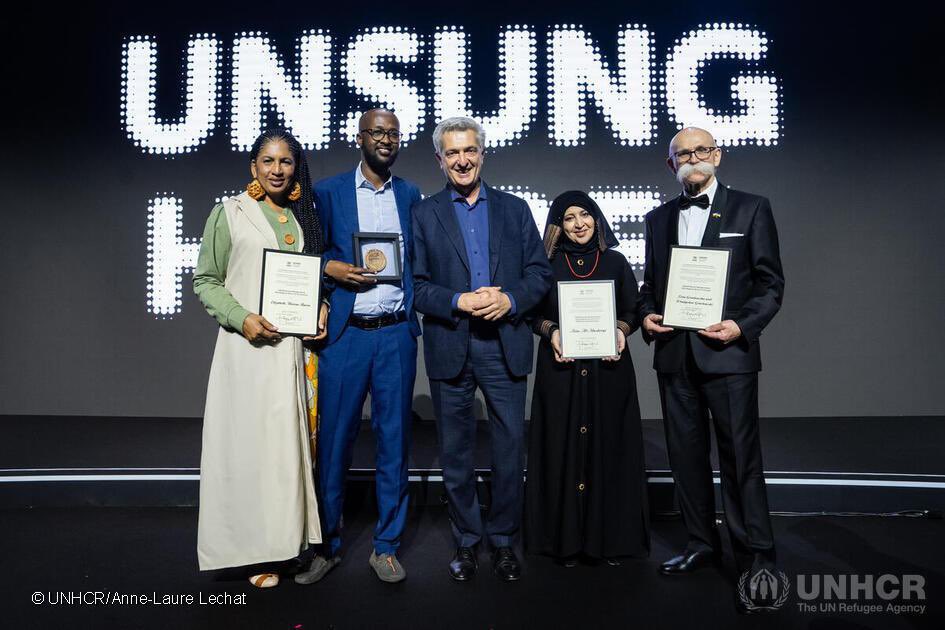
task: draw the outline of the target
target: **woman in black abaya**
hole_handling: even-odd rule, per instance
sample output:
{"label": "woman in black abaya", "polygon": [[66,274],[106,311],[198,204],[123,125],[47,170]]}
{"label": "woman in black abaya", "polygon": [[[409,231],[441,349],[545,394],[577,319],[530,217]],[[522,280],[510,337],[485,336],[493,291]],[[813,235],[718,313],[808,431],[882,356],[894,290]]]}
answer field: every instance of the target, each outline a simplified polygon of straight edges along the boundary
{"label": "woman in black abaya", "polygon": [[526,493],[526,544],[529,552],[550,555],[571,567],[580,559],[606,559],[614,565],[621,556],[647,556],[649,549],[648,523],[641,425],[634,369],[626,341],[637,327],[637,282],[625,257],[613,249],[618,242],[596,203],[583,191],[569,191],[558,196],[551,205],[544,236],[545,247],[557,281],[613,280],[615,284],[618,356],[601,359],[563,359],[558,328],[558,291],[555,283],[540,308],[532,328],[540,337],[530,425]]}

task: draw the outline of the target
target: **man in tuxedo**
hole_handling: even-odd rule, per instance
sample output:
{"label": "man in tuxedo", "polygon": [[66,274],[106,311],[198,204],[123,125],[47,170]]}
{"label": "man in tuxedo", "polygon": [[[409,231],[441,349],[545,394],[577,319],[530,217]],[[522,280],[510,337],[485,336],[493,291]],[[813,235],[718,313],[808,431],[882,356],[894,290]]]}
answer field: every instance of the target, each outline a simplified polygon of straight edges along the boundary
{"label": "man in tuxedo", "polygon": [[[459,117],[440,121],[433,134],[436,158],[448,181],[444,190],[416,204],[413,209],[415,305],[423,317],[425,363],[437,420],[441,464],[457,551],[449,566],[450,577],[460,582],[472,578],[478,567],[476,548],[485,535],[493,549],[493,572],[503,581],[519,580],[521,569],[513,547],[521,522],[523,478],[523,440],[527,374],[533,369],[533,337],[523,318],[543,298],[553,279],[532,214],[523,200],[484,184],[480,176],[484,159],[485,133],[474,119]],[[477,386],[485,395],[489,415],[492,453],[491,504],[484,528],[480,510],[474,463],[476,424],[472,409]]]}
{"label": "man in tuxedo", "polygon": [[[721,547],[715,521],[713,482],[709,456],[709,417],[715,425],[725,519],[741,573],[750,561],[753,569],[774,567],[775,549],[768,509],[758,426],[758,372],[761,368],[759,336],[780,308],[784,286],[777,232],[768,199],[722,186],[715,176],[722,154],[710,133],[699,128],[685,128],[672,139],[667,163],[684,189],[682,194],[650,212],[645,219],[645,271],[639,299],[643,333],[648,344],[655,339],[654,366],[657,370],[668,450],[678,499],[689,540],[683,552],[660,565],[660,573],[679,576],[719,562]],[[728,248],[732,254],[723,320],[696,332],[675,330],[661,324],[671,245]]]}
{"label": "man in tuxedo", "polygon": [[[412,245],[410,207],[421,197],[415,185],[391,174],[400,144],[399,120],[392,112],[374,108],[360,117],[357,140],[362,159],[356,168],[314,184],[316,203],[325,231],[325,283],[332,286],[327,345],[319,352],[318,389],[319,426],[316,464],[321,494],[324,552],[316,554],[307,570],[297,575],[295,581],[306,584],[318,581],[340,562],[342,514],[345,483],[366,397],[371,392],[371,424],[376,440],[376,492],[379,517],[374,533],[370,565],[383,582],[399,582],[407,576],[396,555],[405,523],[408,503],[408,453],[419,326],[414,310],[410,252]],[[353,236],[355,232],[397,233],[403,272],[400,281],[379,281],[369,268],[354,265]],[[394,260],[385,260],[387,268],[396,264]]]}

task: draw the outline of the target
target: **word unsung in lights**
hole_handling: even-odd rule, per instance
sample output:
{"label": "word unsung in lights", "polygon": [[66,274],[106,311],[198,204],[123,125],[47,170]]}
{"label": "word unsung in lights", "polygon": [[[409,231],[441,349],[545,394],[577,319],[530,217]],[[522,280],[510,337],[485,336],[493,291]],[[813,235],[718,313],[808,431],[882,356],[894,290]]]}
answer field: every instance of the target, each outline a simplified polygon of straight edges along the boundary
{"label": "word unsung in lights", "polygon": [[[585,144],[590,116],[600,116],[616,144],[640,148],[656,143],[656,120],[662,108],[673,125],[710,128],[720,146],[777,145],[782,128],[778,78],[761,66],[770,45],[766,34],[753,26],[731,23],[712,23],[688,30],[674,41],[659,60],[652,33],[644,25],[625,25],[616,30],[616,57],[608,60],[591,33],[573,24],[555,25],[541,34],[532,27],[515,25],[499,30],[497,51],[497,109],[477,112],[471,105],[470,38],[462,27],[444,26],[425,34],[408,27],[373,27],[341,40],[325,29],[307,30],[296,39],[292,69],[288,69],[278,43],[261,32],[243,32],[227,41],[211,33],[190,36],[180,77],[182,107],[175,118],[158,115],[158,39],[151,35],[128,36],[122,50],[121,120],[129,140],[146,153],[167,159],[196,151],[216,133],[227,134],[233,151],[246,151],[274,114],[309,150],[327,149],[334,141],[353,144],[361,111],[344,103],[385,106],[398,114],[406,146],[444,117],[460,115],[477,117],[486,131],[488,149],[496,150],[544,135],[551,146],[566,148]],[[149,200],[147,304],[154,316],[168,318],[181,311],[183,274],[193,272],[200,240],[182,235],[182,200],[168,192]],[[620,248],[636,270],[643,263],[642,217],[662,201],[654,189],[629,186],[589,186],[622,239]],[[731,77],[730,102],[719,111],[708,104],[700,82],[715,59],[737,61],[743,66]],[[547,196],[521,187],[505,188],[528,201],[540,230],[548,207]],[[543,76],[539,76],[539,53],[547,56]],[[228,129],[220,118],[222,111],[229,111]],[[539,111],[545,112],[545,125],[535,122]]]}
{"label": "word unsung in lights", "polygon": [[[189,39],[182,82],[184,113],[172,122],[157,115],[158,42],[154,36],[136,36],[126,39],[123,51],[121,104],[124,126],[131,141],[149,153],[171,155],[195,151],[216,131],[222,102],[230,97],[230,141],[235,150],[247,151],[262,127],[267,110],[274,110],[308,150],[324,149],[335,138],[353,142],[359,111],[334,111],[333,102],[341,91],[394,110],[400,118],[405,144],[415,139],[432,121],[454,115],[476,116],[484,124],[490,148],[520,142],[530,131],[538,108],[538,33],[526,27],[512,26],[498,33],[498,108],[488,113],[469,109],[468,36],[461,27],[441,27],[428,37],[406,27],[369,28],[340,45],[327,30],[305,31],[295,44],[296,72],[288,72],[276,45],[269,37],[258,33],[243,33],[232,40],[229,96],[223,83],[223,41],[215,35],[201,34]],[[739,24],[710,24],[688,31],[668,49],[661,69],[657,72],[652,34],[644,26],[627,26],[618,31],[616,64],[605,59],[591,34],[575,26],[555,26],[545,33],[548,140],[559,147],[584,144],[589,105],[593,102],[612,131],[615,141],[625,145],[648,145],[654,141],[657,100],[663,100],[669,118],[678,125],[712,128],[720,145],[777,144],[781,124],[777,78],[758,68],[768,49],[767,36],[759,30]],[[700,93],[700,77],[713,59],[735,59],[746,63],[746,70],[730,78],[734,113],[715,112]],[[416,65],[421,58],[429,61],[428,82],[416,82],[391,70],[389,64]]]}

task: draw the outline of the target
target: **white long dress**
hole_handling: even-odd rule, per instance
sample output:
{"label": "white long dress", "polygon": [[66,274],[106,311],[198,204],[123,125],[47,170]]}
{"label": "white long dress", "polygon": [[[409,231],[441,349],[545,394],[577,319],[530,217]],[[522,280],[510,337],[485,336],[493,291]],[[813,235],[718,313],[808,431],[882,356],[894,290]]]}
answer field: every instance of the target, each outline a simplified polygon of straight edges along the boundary
{"label": "white long dress", "polygon": [[[298,338],[285,337],[276,344],[253,346],[239,333],[220,326],[210,372],[203,428],[198,533],[198,560],[201,571],[284,560],[294,557],[306,546],[322,542],[312,470],[302,345]],[[276,236],[255,200],[244,193],[223,202],[232,242],[224,285],[238,302],[253,313],[258,309],[263,248],[279,249]],[[303,238],[298,239],[296,248],[302,250]]]}

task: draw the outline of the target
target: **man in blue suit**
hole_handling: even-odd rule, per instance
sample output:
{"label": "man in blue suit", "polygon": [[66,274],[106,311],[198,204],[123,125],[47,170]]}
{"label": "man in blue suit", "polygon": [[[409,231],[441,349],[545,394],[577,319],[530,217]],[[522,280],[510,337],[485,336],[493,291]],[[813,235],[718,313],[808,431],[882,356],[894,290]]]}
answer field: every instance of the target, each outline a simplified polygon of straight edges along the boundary
{"label": "man in blue suit", "polygon": [[[460,582],[472,578],[477,569],[476,547],[485,534],[493,550],[493,572],[504,581],[518,580],[521,568],[512,547],[521,523],[523,474],[523,440],[527,374],[533,369],[533,336],[523,317],[543,299],[553,277],[532,215],[525,201],[488,186],[480,179],[485,141],[483,129],[474,119],[459,117],[440,121],[433,134],[436,157],[449,182],[443,191],[416,204],[413,217],[415,305],[423,315],[425,362],[438,423],[440,459],[457,550],[449,566],[450,577]],[[491,432],[492,466],[492,501],[484,528],[479,506],[473,459],[477,424],[472,412],[476,387],[482,391],[487,403]]]}
{"label": "man in blue suit", "polygon": [[[320,416],[316,463],[321,493],[322,528],[326,551],[316,555],[308,569],[294,578],[300,583],[315,583],[340,562],[341,530],[345,483],[366,397],[370,390],[372,427],[376,440],[376,490],[379,515],[373,538],[374,550],[368,562],[384,582],[399,582],[407,576],[396,555],[405,523],[408,501],[408,452],[419,326],[413,307],[414,298],[410,253],[412,246],[410,207],[421,198],[417,187],[391,174],[390,169],[396,160],[401,136],[397,117],[387,110],[374,109],[361,116],[357,141],[363,157],[357,168],[314,184],[316,202],[326,234],[325,269],[326,281],[335,285],[331,295],[327,345],[319,354],[318,404]],[[402,281],[378,281],[367,267],[354,266],[353,236],[355,232],[399,233]]]}

